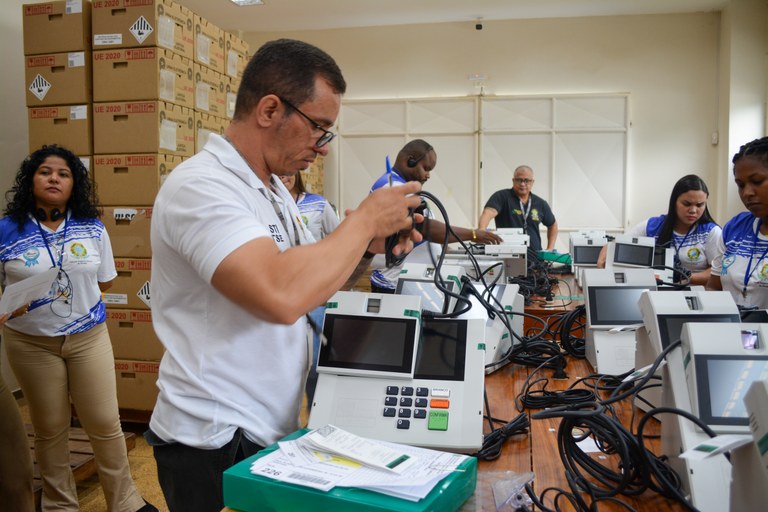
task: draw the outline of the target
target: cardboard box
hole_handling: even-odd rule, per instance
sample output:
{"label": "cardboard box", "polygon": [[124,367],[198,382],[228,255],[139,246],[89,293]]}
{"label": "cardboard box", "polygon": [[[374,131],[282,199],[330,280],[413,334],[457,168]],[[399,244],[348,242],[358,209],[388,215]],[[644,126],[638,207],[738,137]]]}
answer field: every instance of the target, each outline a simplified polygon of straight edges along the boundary
{"label": "cardboard box", "polygon": [[211,133],[216,133],[223,136],[225,129],[230,122],[226,119],[197,111],[195,113],[195,126],[196,148],[196,152],[198,152],[204,147],[207,142],[208,138]]}
{"label": "cardboard box", "polygon": [[236,105],[237,94],[240,82],[239,80],[225,75],[225,78],[228,78],[230,80],[229,91],[226,95],[226,113],[225,117],[228,119],[233,119]]}
{"label": "cardboard box", "polygon": [[222,29],[197,14],[193,14],[195,35],[194,61],[209,67],[222,74],[226,73],[225,52],[225,34]]}
{"label": "cardboard box", "polygon": [[44,145],[55,144],[65,147],[77,155],[93,155],[91,104],[86,105],[52,106],[28,108],[29,146],[30,153],[40,148]]}
{"label": "cardboard box", "polygon": [[225,32],[225,74],[239,81],[242,79],[243,72],[249,59],[249,45],[244,40],[229,32]]}
{"label": "cardboard box", "polygon": [[152,207],[130,206],[121,206],[117,207],[104,207],[101,219],[105,226],[109,235],[114,257],[140,258],[151,258],[152,254],[150,242],[150,226],[152,214]]}
{"label": "cardboard box", "polygon": [[170,0],[93,0],[93,49],[143,47],[159,46],[170,49],[187,58],[192,59],[194,47],[193,30],[193,14],[189,9]]}
{"label": "cardboard box", "polygon": [[195,85],[195,109],[221,117],[225,117],[227,112],[227,95],[230,91],[231,83],[229,77],[198,63],[194,63]]}
{"label": "cardboard box", "polygon": [[167,153],[191,157],[194,153],[194,113],[192,109],[162,101],[130,101],[111,103],[94,103],[94,116],[93,123],[95,135],[94,154],[141,153]]}
{"label": "cardboard box", "polygon": [[115,359],[115,367],[118,404],[119,408],[144,411],[150,411],[154,408],[159,390],[156,385],[159,369],[159,361],[144,361]]}
{"label": "cardboard box", "polygon": [[26,105],[29,107],[51,105],[86,104],[92,102],[91,69],[91,53],[83,51],[74,52],[27,56],[25,60]]}
{"label": "cardboard box", "polygon": [[151,309],[150,293],[151,259],[127,258],[119,258],[115,257],[115,264],[118,275],[113,281],[112,286],[103,295],[107,308],[128,309],[137,309],[146,310]]}
{"label": "cardboard box", "polygon": [[132,100],[161,100],[194,109],[193,61],[167,49],[156,47],[142,48],[100,50],[93,52],[93,102],[108,102]]}
{"label": "cardboard box", "polygon": [[106,325],[109,332],[115,359],[126,359],[148,361],[157,361],[161,359],[165,349],[157,337],[152,324],[152,311],[109,309],[106,313]]}
{"label": "cardboard box", "polygon": [[25,55],[43,54],[82,51],[90,49],[91,23],[91,5],[90,1],[72,0],[32,4],[26,4],[22,6],[24,51]]}
{"label": "cardboard box", "polygon": [[119,155],[98,155],[93,158],[94,178],[97,188],[99,198],[101,205],[122,205],[127,204],[147,206],[153,205],[158,191],[167,176],[184,158],[180,156],[165,154],[123,154]]}

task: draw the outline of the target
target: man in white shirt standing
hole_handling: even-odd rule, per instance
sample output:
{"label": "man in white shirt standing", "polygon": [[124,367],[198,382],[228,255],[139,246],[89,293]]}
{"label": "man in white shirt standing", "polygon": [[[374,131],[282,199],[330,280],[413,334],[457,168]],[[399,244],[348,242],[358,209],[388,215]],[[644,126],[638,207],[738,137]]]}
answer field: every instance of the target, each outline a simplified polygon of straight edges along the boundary
{"label": "man in white shirt standing", "polygon": [[223,137],[212,135],[203,150],[176,168],[165,182],[156,199],[151,230],[153,315],[155,331],[166,348],[158,378],[159,395],[146,437],[154,449],[160,483],[171,511],[218,512],[223,508],[222,473],[228,467],[297,429],[303,390],[309,364],[305,314],[328,299],[371,260],[372,252],[382,252],[386,236],[401,231],[397,254],[410,250],[421,237],[413,231],[408,209],[419,205],[419,182],[382,190],[365,198],[328,237],[316,243],[300,219],[296,204],[278,177],[308,168],[318,154],[326,156],[346,83],[335,61],[321,49],[299,41],[281,39],[264,44],[249,61],[238,93],[234,118]]}

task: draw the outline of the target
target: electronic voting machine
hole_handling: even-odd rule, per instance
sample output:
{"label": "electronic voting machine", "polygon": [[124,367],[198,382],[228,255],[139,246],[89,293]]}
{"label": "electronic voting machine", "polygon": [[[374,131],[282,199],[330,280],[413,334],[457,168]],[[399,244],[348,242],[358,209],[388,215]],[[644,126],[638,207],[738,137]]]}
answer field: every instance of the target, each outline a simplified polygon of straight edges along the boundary
{"label": "electronic voting machine", "polygon": [[360,436],[435,449],[470,452],[480,448],[483,440],[482,423],[483,416],[485,319],[421,319],[422,304],[420,296],[348,292],[338,292],[327,303],[323,331],[327,341],[320,349],[317,368],[318,380],[309,421],[309,429],[331,424]]}

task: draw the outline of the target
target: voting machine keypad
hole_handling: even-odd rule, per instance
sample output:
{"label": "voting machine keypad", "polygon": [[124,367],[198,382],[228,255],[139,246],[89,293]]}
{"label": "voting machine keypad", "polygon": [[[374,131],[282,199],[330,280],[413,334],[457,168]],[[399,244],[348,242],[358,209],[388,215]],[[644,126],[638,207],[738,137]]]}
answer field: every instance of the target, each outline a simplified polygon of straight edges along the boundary
{"label": "voting machine keypad", "polygon": [[397,418],[396,429],[410,429],[412,420],[425,420],[428,430],[444,431],[448,430],[448,423],[450,403],[450,390],[445,388],[435,388],[404,386],[400,387],[391,385],[386,387],[384,402],[383,416]]}

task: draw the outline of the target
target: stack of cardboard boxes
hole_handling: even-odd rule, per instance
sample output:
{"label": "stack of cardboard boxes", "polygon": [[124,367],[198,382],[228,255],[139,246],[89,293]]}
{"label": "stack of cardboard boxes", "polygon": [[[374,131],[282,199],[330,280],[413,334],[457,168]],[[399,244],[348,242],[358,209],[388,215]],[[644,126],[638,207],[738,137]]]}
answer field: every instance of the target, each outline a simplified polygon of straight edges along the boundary
{"label": "stack of cardboard boxes", "polygon": [[90,43],[91,25],[91,15],[90,2],[70,1],[23,5],[23,30],[25,61],[26,103],[28,108],[29,148],[31,153],[47,144],[57,144],[66,147],[82,158],[88,168],[93,149],[92,140],[92,112],[91,47]]}
{"label": "stack of cardboard boxes", "polygon": [[103,211],[102,219],[110,235],[118,276],[104,297],[107,308],[107,323],[115,354],[119,407],[125,411],[152,411],[157,396],[156,379],[163,348],[152,327],[150,279],[151,269],[150,223],[155,196],[168,173],[202,147],[210,133],[222,133],[232,117],[237,89],[248,58],[248,45],[172,0],[65,0],[23,6],[31,151],[51,142],[63,145],[82,157],[93,156],[91,165]]}

